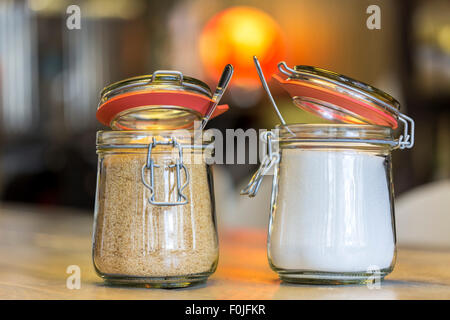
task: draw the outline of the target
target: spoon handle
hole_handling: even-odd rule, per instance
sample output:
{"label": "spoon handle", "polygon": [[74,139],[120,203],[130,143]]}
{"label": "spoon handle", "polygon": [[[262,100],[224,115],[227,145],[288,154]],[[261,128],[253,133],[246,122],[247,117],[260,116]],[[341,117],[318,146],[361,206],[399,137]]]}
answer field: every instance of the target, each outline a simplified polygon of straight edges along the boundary
{"label": "spoon handle", "polygon": [[256,56],[253,56],[254,63],[256,67],[259,77],[264,89],[269,97],[270,100],[276,112],[278,117],[283,125],[284,125],[285,127],[286,123],[279,110],[275,102],[269,89],[260,65],[258,60]]}
{"label": "spoon handle", "polygon": [[203,119],[202,125],[201,129],[203,130],[205,127],[211,116],[214,112],[226,89],[231,79],[234,70],[232,65],[231,64],[227,64],[224,69],[216,89],[212,98],[213,103],[210,107],[207,113]]}
{"label": "spoon handle", "polygon": [[270,91],[264,76],[262,69],[258,60],[256,56],[253,56],[254,63],[258,73],[259,77],[264,89],[269,97],[272,104],[274,108],[281,123],[291,135],[294,135],[287,125],[278,107],[275,102],[273,97]]}

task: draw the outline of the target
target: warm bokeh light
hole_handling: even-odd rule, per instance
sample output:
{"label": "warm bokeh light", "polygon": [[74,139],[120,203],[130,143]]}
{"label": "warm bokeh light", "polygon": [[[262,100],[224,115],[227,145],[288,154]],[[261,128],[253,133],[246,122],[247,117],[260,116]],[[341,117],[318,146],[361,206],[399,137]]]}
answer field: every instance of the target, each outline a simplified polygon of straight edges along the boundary
{"label": "warm bokeh light", "polygon": [[254,87],[259,85],[258,77],[253,63],[252,56],[257,55],[267,78],[275,71],[277,63],[283,59],[285,48],[284,38],[280,28],[273,18],[261,10],[250,7],[239,7],[229,8],[212,17],[205,26],[200,37],[200,54],[207,73],[212,79],[218,79],[225,65],[230,63],[236,68],[232,83],[234,86],[245,87]]}

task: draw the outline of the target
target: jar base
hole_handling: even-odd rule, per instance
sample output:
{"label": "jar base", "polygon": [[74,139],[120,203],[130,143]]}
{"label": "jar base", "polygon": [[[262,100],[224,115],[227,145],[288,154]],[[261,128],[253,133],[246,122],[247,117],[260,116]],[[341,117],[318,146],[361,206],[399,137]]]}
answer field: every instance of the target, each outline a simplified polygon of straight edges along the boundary
{"label": "jar base", "polygon": [[182,276],[152,277],[127,276],[121,275],[99,275],[104,279],[106,283],[114,285],[120,285],[140,287],[151,288],[164,288],[168,289],[173,288],[183,288],[197,285],[205,282],[212,273],[203,273],[199,274],[195,274]]}
{"label": "jar base", "polygon": [[384,277],[390,273],[391,269],[387,268],[375,273],[359,272],[330,272],[308,271],[300,271],[296,270],[294,271],[282,270],[284,271],[277,270],[278,275],[282,281],[287,283],[304,284],[331,285],[360,284],[369,284],[384,280]]}

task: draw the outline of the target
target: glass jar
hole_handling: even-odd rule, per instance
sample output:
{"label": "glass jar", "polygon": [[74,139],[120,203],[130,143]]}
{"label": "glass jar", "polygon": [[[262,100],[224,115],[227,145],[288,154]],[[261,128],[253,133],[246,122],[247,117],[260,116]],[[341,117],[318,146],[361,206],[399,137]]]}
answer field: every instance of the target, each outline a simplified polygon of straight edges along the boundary
{"label": "glass jar", "polygon": [[[273,131],[264,132],[260,139],[267,144],[267,153],[263,159],[260,167],[248,185],[241,193],[255,197],[263,178],[273,168],[273,178],[268,243],[268,259],[271,267],[283,281],[297,283],[341,284],[352,283],[369,283],[382,279],[393,270],[396,257],[396,244],[392,174],[391,150],[409,148],[414,145],[414,120],[399,112],[399,103],[389,95],[371,86],[336,73],[308,66],[297,66],[292,70],[283,61],[278,65],[281,74],[272,75],[291,96],[296,106],[330,121],[325,124],[287,124],[279,113],[282,124]],[[394,132],[400,121],[403,125],[403,132],[398,139],[394,138]],[[282,74],[288,75],[288,79],[282,79]]]}
{"label": "glass jar", "polygon": [[[210,107],[212,94],[207,85],[198,80],[184,76],[178,71],[157,71],[152,75],[123,80],[104,89],[97,113],[98,120],[114,130],[97,132],[98,174],[93,239],[93,261],[96,272],[107,282],[142,285],[161,288],[184,287],[205,281],[216,269],[218,261],[218,241],[215,215],[213,183],[208,157],[214,150],[214,145],[209,141],[202,141],[198,130],[194,130],[194,121],[200,121]],[[224,106],[218,106],[218,114],[224,111]]]}
{"label": "glass jar", "polygon": [[156,287],[182,287],[206,280],[215,271],[218,261],[218,243],[216,227],[211,169],[202,156],[202,148],[196,148],[192,143],[192,134],[186,137],[178,137],[175,133],[163,134],[159,132],[143,131],[100,131],[97,136],[98,164],[98,176],[93,243],[93,259],[96,271],[103,278],[111,282],[126,283],[141,283]]}
{"label": "glass jar", "polygon": [[328,282],[343,283],[364,282],[373,278],[375,273],[382,278],[392,271],[395,261],[396,247],[391,164],[391,151],[394,143],[379,143],[380,139],[393,142],[392,129],[384,127],[367,125],[333,124],[289,124],[290,132],[280,127],[279,140],[279,159],[274,172],[268,243],[268,257],[271,268],[278,273],[281,279],[288,282]]}

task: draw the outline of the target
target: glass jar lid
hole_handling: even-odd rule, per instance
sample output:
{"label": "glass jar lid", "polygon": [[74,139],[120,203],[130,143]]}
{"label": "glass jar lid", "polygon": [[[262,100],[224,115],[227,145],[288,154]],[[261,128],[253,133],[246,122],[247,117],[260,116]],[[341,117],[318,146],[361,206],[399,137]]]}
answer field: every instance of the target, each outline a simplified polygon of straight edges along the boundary
{"label": "glass jar lid", "polygon": [[295,66],[294,69],[289,68],[283,61],[278,66],[281,73],[289,77],[285,78],[278,74],[273,75],[273,78],[278,81],[281,85],[292,97],[296,105],[305,110],[318,115],[326,119],[341,123],[368,124],[384,126],[390,127],[394,129],[398,127],[398,112],[400,105],[398,101],[388,94],[374,87],[346,76],[330,71],[324,69],[308,66]]}
{"label": "glass jar lid", "polygon": [[[195,121],[200,121],[208,111],[212,103],[212,92],[206,84],[195,78],[184,76],[180,71],[159,70],[150,75],[144,75],[123,80],[110,85],[103,89],[101,93],[101,99],[97,111],[97,119],[103,124],[117,130],[168,130],[193,127]],[[218,105],[212,117],[218,116],[228,110],[228,105]]]}

